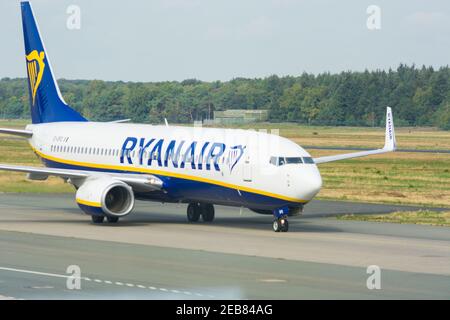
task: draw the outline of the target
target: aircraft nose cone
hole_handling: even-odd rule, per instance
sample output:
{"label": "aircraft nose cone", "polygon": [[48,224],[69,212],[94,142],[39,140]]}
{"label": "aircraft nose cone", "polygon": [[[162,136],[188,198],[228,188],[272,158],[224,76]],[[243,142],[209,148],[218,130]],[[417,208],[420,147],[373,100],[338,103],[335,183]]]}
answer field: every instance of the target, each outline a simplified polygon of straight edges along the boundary
{"label": "aircraft nose cone", "polygon": [[310,168],[305,175],[304,180],[306,188],[306,192],[303,196],[304,199],[309,201],[310,200],[315,197],[320,190],[322,186],[322,179],[319,171],[317,167],[315,166]]}

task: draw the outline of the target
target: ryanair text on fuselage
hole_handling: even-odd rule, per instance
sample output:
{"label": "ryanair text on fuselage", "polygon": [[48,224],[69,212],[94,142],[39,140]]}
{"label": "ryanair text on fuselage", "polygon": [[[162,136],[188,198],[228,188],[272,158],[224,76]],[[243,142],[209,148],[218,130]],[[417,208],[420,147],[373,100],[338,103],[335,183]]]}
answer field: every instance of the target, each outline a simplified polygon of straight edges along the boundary
{"label": "ryanair text on fuselage", "polygon": [[[219,142],[202,142],[194,141],[190,142],[173,140],[167,143],[162,139],[140,137],[142,138],[132,137],[127,137],[124,141],[121,149],[120,158],[120,163],[137,164],[151,166],[154,162],[160,167],[168,167],[170,162],[174,168],[184,168],[188,166],[195,170],[211,170],[213,166],[215,171],[220,171],[220,164],[226,162],[231,172],[242,156],[245,148],[241,145],[230,147],[226,159],[221,159],[225,156],[226,144]],[[137,152],[138,163],[132,162],[137,160],[132,158],[133,152]]]}

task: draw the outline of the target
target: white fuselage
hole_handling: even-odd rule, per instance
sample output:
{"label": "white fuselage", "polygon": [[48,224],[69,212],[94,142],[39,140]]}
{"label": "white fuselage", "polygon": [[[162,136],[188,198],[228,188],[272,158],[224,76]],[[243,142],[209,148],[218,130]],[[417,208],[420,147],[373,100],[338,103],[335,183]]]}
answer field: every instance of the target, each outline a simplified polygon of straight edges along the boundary
{"label": "white fuselage", "polygon": [[[310,155],[302,148],[295,143],[285,138],[270,134],[248,130],[206,128],[118,123],[75,122],[58,122],[54,123],[30,125],[26,128],[33,131],[33,137],[28,141],[47,166],[93,170],[154,174],[165,181],[166,195],[161,200],[168,201],[172,196],[174,201],[211,199],[211,202],[239,206],[254,207],[262,196],[261,207],[273,209],[279,206],[305,203],[312,199],[320,190],[322,182],[317,166],[312,163],[290,163],[291,159],[302,159],[310,159]],[[149,195],[149,199],[158,200],[158,198]],[[274,157],[282,160],[275,162]]]}

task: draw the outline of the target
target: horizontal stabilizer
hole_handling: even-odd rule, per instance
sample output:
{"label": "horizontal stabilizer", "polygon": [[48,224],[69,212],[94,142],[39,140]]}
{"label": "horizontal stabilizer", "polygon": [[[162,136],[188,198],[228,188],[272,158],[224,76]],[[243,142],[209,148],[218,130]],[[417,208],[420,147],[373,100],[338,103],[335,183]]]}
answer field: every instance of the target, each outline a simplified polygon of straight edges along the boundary
{"label": "horizontal stabilizer", "polygon": [[120,120],[109,121],[109,123],[124,123],[129,122],[132,120],[130,119],[118,119]]}
{"label": "horizontal stabilizer", "polygon": [[26,130],[13,129],[5,128],[0,128],[0,133],[7,134],[9,134],[23,137],[27,138],[31,138],[33,134],[32,131]]}

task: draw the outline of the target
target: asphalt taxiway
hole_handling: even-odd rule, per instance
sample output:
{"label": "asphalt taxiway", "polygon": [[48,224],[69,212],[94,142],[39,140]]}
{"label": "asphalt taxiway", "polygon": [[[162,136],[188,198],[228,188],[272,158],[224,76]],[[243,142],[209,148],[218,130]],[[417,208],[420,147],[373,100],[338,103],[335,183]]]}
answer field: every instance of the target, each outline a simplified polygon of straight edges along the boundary
{"label": "asphalt taxiway", "polygon": [[[450,298],[450,228],[336,220],[331,215],[346,213],[378,213],[414,209],[410,207],[331,201],[314,201],[307,206],[303,217],[290,217],[290,229],[288,233],[274,233],[271,229],[271,218],[235,208],[216,206],[216,220],[212,223],[187,223],[185,215],[186,205],[179,205],[138,202],[134,212],[116,224],[93,225],[88,217],[77,208],[72,195],[1,194],[0,199],[0,299],[114,299],[119,298],[142,299],[311,299],[347,298],[388,299]],[[369,290],[366,285],[368,265],[378,265],[381,269],[381,289]],[[65,272],[71,264],[81,268],[81,290],[72,290],[67,287],[70,273]]]}

